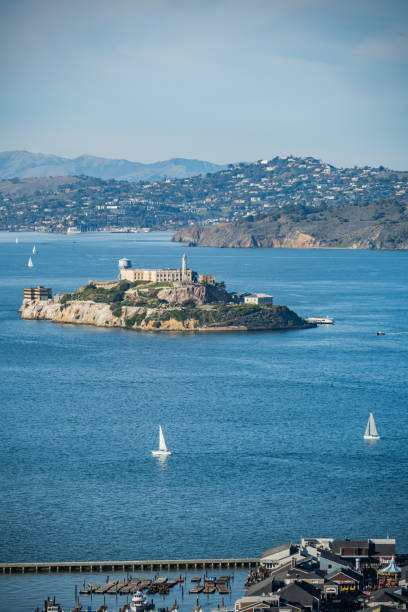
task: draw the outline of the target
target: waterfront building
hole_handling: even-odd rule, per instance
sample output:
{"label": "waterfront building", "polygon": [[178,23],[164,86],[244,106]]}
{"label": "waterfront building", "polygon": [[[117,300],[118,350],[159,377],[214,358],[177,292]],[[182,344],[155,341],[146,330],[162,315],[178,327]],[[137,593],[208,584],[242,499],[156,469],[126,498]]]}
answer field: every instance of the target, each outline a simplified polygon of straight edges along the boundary
{"label": "waterfront building", "polygon": [[272,608],[277,611],[279,608],[279,602],[280,600],[279,595],[273,595],[271,596],[246,596],[242,597],[235,602],[235,612],[249,612],[268,611]]}
{"label": "waterfront building", "polygon": [[244,296],[243,300],[244,304],[248,304],[248,305],[252,304],[256,305],[263,304],[273,305],[273,296],[263,293],[251,293],[249,294]]}
{"label": "waterfront building", "polygon": [[47,300],[52,298],[52,289],[44,287],[40,285],[34,288],[24,288],[24,299],[40,301]]}
{"label": "waterfront building", "polygon": [[319,570],[315,571],[304,564],[292,567],[279,573],[274,573],[274,579],[276,583],[280,583],[284,585],[292,584],[295,582],[301,581],[305,583],[316,585],[323,585],[325,578],[324,573]]}
{"label": "waterfront building", "polygon": [[276,566],[281,564],[282,560],[289,561],[291,556],[297,551],[297,547],[293,546],[291,542],[287,542],[282,544],[266,550],[262,553],[261,558],[261,565],[267,568],[271,569]]}
{"label": "waterfront building", "polygon": [[385,611],[389,612],[390,608],[404,609],[405,611],[408,607],[408,591],[402,585],[395,587],[381,588],[371,593],[369,601],[367,603],[367,612],[376,612],[378,608],[381,608],[381,612]]}
{"label": "waterfront building", "polygon": [[333,538],[301,538],[301,547],[304,548],[310,546],[314,549],[325,550],[329,551],[334,540]]}
{"label": "waterfront building", "polygon": [[323,549],[320,553],[320,569],[324,572],[331,572],[340,569],[345,569],[350,568],[351,570],[353,566],[350,561],[345,560],[331,552]]}
{"label": "waterfront building", "polygon": [[362,541],[345,539],[346,540],[334,540],[331,545],[332,552],[342,558],[356,562],[356,559],[360,559],[365,562],[372,562],[380,564],[391,560],[395,553],[395,539],[389,538],[384,539],[367,539]]}
{"label": "waterfront building", "polygon": [[361,573],[355,572],[351,569],[337,569],[332,572],[327,574],[326,577],[327,582],[332,585],[336,585],[337,589],[337,595],[343,594],[347,591],[350,592],[355,591],[363,587],[363,577]]}
{"label": "waterfront building", "polygon": [[151,282],[174,282],[189,283],[197,281],[197,273],[187,267],[187,256],[184,254],[182,258],[182,264],[181,268],[175,269],[166,268],[160,269],[137,269],[130,267],[120,269],[120,279],[132,282],[140,281]]}
{"label": "waterfront building", "polygon": [[[300,545],[287,542],[263,552],[260,560],[261,564],[257,571],[251,571],[246,582],[246,595],[235,602],[235,612],[281,612],[285,610],[293,612],[318,612],[321,608],[328,612],[337,612],[341,610],[357,612],[366,601],[365,612],[386,612],[389,608],[408,609],[408,591],[404,577],[408,575],[408,566],[400,567],[408,557],[401,556],[398,566],[393,556],[390,563],[378,571],[378,586],[388,586],[377,591],[372,569],[377,563],[377,559],[395,548],[395,540],[388,539],[346,540],[337,541],[327,538],[308,538],[302,540]],[[359,564],[357,554],[361,555],[362,569]],[[345,559],[333,552],[335,550],[345,556]],[[374,589],[369,593],[367,586]],[[358,570],[353,569],[354,562]]]}

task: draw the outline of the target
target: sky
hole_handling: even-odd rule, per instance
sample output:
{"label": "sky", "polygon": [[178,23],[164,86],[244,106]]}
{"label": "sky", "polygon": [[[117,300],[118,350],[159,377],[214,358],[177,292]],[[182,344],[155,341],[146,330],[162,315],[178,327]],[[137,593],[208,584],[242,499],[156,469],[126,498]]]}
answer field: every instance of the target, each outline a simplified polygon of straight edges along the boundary
{"label": "sky", "polygon": [[408,0],[0,0],[0,151],[19,149],[72,157],[85,154],[150,162],[176,157],[196,158],[221,163],[270,159],[276,155],[311,155],[338,166],[373,165],[408,170]]}

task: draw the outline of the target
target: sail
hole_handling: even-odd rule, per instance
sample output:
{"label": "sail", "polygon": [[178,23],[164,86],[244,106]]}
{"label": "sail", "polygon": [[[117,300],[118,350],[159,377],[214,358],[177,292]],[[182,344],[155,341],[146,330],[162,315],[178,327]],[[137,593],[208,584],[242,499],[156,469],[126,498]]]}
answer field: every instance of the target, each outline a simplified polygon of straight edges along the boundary
{"label": "sail", "polygon": [[159,449],[162,451],[167,451],[167,447],[165,441],[162,429],[160,424],[159,429]]}
{"label": "sail", "polygon": [[371,435],[370,434],[370,417],[369,417],[366,428],[365,433],[364,435],[367,436]]}
{"label": "sail", "polygon": [[36,248],[34,244],[32,252],[34,254],[36,254]]}
{"label": "sail", "polygon": [[28,267],[33,267],[34,265],[30,256],[27,266],[28,264]]}
{"label": "sail", "polygon": [[370,435],[378,436],[378,434],[375,423],[372,413],[370,413],[369,422],[369,431]]}

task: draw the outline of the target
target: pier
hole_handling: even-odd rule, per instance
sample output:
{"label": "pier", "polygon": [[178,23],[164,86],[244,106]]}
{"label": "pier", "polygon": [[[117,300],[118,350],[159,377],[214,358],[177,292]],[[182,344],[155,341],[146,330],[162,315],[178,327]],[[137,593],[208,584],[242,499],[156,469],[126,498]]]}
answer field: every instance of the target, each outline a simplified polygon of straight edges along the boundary
{"label": "pier", "polygon": [[18,573],[22,574],[27,573],[54,573],[65,572],[74,573],[117,572],[160,571],[169,570],[182,571],[201,569],[223,569],[232,568],[232,569],[257,567],[260,561],[259,558],[229,558],[219,559],[195,559],[173,560],[150,560],[128,561],[93,561],[71,562],[5,563],[0,563],[0,573],[7,574]]}

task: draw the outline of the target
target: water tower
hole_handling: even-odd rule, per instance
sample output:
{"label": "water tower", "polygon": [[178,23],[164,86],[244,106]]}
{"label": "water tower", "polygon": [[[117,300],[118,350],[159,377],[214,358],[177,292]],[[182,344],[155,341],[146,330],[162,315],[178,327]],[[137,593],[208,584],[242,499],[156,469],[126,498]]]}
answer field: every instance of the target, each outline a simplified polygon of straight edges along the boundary
{"label": "water tower", "polygon": [[130,259],[125,258],[121,258],[118,263],[119,270],[124,269],[128,269],[132,267],[132,264]]}

